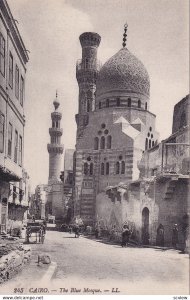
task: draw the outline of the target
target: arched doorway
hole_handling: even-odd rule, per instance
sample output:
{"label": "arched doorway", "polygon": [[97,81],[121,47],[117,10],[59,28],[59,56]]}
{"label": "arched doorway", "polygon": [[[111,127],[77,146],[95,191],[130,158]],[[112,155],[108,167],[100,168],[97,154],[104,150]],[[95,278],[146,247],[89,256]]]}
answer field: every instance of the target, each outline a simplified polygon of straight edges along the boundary
{"label": "arched doorway", "polygon": [[142,211],[142,242],[144,245],[148,245],[149,243],[149,210],[146,206]]}

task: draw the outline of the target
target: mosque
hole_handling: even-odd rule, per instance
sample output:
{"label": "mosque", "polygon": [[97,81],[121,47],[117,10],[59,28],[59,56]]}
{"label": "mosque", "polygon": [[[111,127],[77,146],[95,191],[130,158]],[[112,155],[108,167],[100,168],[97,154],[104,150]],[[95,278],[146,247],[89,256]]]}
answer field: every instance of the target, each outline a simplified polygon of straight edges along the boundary
{"label": "mosque", "polygon": [[126,48],[127,32],[127,24],[124,28],[122,48],[105,63],[102,67],[97,58],[97,52],[101,39],[98,33],[86,32],[80,35],[80,41],[82,48],[82,59],[77,61],[76,70],[76,76],[79,88],[79,108],[76,116],[77,130],[75,161],[75,186],[74,190],[75,206],[75,215],[79,215],[86,224],[93,225],[97,218],[97,214],[96,201],[99,195],[107,188],[115,185],[121,182],[130,182],[139,178],[139,171],[137,164],[141,158],[144,150],[154,147],[158,142],[159,135],[155,128],[155,122],[156,116],[150,112],[150,81],[148,73],[143,63]]}

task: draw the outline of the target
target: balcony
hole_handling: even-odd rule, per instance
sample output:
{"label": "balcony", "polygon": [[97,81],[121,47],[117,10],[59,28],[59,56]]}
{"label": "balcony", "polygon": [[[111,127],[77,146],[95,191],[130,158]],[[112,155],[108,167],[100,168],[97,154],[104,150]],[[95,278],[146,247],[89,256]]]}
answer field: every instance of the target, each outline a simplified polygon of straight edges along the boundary
{"label": "balcony", "polygon": [[63,133],[63,129],[61,128],[52,127],[54,128],[49,128],[49,134],[52,135],[56,134],[57,135],[61,136]]}
{"label": "balcony", "polygon": [[87,63],[88,62],[81,60],[83,59],[78,59],[80,60],[77,60],[76,66],[76,70],[77,72],[84,71],[95,71],[99,72],[101,68],[102,65],[100,61],[96,60],[91,62],[91,61]]}

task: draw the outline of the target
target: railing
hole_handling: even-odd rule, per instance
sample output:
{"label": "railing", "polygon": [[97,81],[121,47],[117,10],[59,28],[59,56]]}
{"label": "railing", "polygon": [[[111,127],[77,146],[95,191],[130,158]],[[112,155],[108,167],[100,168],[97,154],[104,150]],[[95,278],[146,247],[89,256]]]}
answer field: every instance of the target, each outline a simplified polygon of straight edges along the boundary
{"label": "railing", "polygon": [[102,65],[99,60],[89,61],[90,62],[80,59],[78,61],[77,59],[76,67],[76,71],[99,71],[101,68]]}

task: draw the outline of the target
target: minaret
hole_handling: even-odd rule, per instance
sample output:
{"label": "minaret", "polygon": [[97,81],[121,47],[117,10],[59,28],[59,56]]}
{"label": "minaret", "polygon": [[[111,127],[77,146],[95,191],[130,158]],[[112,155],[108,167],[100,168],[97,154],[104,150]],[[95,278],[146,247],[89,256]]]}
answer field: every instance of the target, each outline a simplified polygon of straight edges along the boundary
{"label": "minaret", "polygon": [[61,143],[61,137],[63,133],[63,129],[61,128],[60,127],[60,123],[62,118],[62,114],[58,110],[60,104],[57,98],[57,91],[56,94],[56,98],[53,103],[55,110],[55,111],[51,113],[52,125],[52,126],[49,130],[50,138],[50,142],[47,146],[48,151],[49,155],[49,174],[48,183],[53,182],[60,181],[61,165],[61,156],[63,153],[64,146]]}
{"label": "minaret", "polygon": [[78,82],[79,88],[79,103],[78,114],[76,115],[77,131],[77,138],[82,137],[84,127],[88,124],[88,116],[89,112],[94,111],[95,107],[96,80],[100,69],[100,64],[97,60],[97,50],[101,40],[100,34],[90,32],[86,32],[81,34],[79,38],[82,48],[82,59],[77,61],[76,70],[76,77]]}

